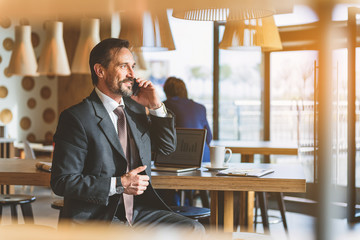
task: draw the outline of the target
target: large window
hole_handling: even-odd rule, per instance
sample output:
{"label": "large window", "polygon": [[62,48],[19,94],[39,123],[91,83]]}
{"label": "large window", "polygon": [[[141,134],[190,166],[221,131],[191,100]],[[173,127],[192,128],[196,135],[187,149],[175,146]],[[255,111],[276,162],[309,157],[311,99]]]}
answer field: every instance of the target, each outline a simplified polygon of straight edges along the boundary
{"label": "large window", "polygon": [[212,127],[212,107],[213,85],[212,77],[213,55],[213,23],[178,19],[171,16],[172,11],[168,11],[168,16],[171,29],[176,49],[175,51],[153,52],[144,52],[144,57],[149,68],[145,71],[141,71],[141,74],[144,78],[152,80],[156,85],[161,101],[166,99],[163,89],[163,85],[167,77],[174,76],[183,79],[187,87],[189,98],[204,105],[207,110],[207,117],[210,127]]}
{"label": "large window", "polygon": [[260,74],[261,54],[260,50],[246,51],[238,51],[220,50],[220,62],[219,99],[219,139],[226,139],[251,140],[261,140],[261,130],[262,126],[261,119],[261,78]]}
{"label": "large window", "polygon": [[[284,52],[272,53],[270,58],[271,66],[270,87],[271,85],[270,120],[271,125],[270,130],[271,140],[285,142],[295,142],[299,147],[300,151],[299,155],[308,181],[314,181],[314,156],[313,152],[314,146],[314,97],[316,94],[314,87],[315,75],[317,71],[316,65],[318,56],[317,51],[293,51],[291,52]],[[271,160],[276,162],[293,161],[298,161],[298,158],[286,156],[276,156]]]}

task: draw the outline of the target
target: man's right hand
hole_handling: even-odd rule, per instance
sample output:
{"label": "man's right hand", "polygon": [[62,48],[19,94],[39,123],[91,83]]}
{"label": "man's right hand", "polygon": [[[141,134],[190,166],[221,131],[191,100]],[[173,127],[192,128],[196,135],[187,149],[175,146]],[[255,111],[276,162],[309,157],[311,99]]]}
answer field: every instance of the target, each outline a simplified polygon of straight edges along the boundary
{"label": "man's right hand", "polygon": [[149,180],[150,180],[149,176],[145,175],[140,175],[139,173],[143,171],[147,168],[146,164],[145,166],[141,166],[130,171],[121,177],[121,183],[124,188],[124,193],[131,195],[141,195],[146,189],[149,184]]}

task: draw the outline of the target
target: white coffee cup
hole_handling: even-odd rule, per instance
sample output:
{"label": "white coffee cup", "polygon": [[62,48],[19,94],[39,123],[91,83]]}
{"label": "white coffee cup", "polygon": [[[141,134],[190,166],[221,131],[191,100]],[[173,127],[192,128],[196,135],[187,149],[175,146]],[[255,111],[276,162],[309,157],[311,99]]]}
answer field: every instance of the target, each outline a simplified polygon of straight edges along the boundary
{"label": "white coffee cup", "polygon": [[[210,146],[210,155],[211,167],[215,168],[219,168],[224,167],[224,166],[230,159],[232,155],[232,153],[231,149],[223,147],[224,146]],[[227,151],[229,154],[230,155],[226,158],[225,159],[225,155]]]}

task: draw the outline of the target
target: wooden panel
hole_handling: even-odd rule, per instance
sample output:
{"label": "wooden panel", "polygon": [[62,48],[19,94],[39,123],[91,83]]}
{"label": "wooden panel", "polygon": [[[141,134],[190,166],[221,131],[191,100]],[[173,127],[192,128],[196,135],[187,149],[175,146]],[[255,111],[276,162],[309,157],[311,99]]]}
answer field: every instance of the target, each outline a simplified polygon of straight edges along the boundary
{"label": "wooden panel", "polygon": [[[58,112],[60,113],[67,108],[71,106],[80,102],[90,94],[94,87],[92,84],[91,77],[89,74],[74,74],[64,77],[58,77]],[[64,25],[64,40],[70,65],[71,65],[74,56],[77,43],[80,33],[80,19],[78,18],[75,20],[65,20]],[[109,38],[111,34],[111,19],[103,17],[100,22],[100,31],[101,39]]]}
{"label": "wooden panel", "polygon": [[[283,47],[282,51],[288,51],[311,50],[319,50],[319,38],[318,40],[319,35],[318,33],[320,30],[318,21],[311,23],[299,25],[279,26],[278,28]],[[332,26],[337,34],[337,39],[333,40],[333,47],[338,48],[347,48],[347,20],[344,21],[333,21]],[[356,47],[360,46],[360,39],[358,36],[355,41]],[[356,27],[358,32],[360,31],[360,27],[358,24]]]}

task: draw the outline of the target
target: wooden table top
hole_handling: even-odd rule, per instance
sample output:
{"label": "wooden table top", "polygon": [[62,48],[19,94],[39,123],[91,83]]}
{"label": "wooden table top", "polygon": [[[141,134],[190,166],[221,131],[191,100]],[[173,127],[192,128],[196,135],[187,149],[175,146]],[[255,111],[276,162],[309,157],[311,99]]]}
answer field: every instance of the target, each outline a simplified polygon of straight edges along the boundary
{"label": "wooden table top", "polygon": [[[35,164],[40,161],[40,160],[27,159],[9,158],[0,158],[0,185],[23,185],[46,186],[50,186],[50,173],[36,169]],[[45,161],[47,160],[42,158],[41,161]],[[51,161],[49,159],[46,161]]]}
{"label": "wooden table top", "polygon": [[286,142],[264,141],[251,141],[229,140],[214,140],[211,142],[211,146],[224,146],[231,149],[233,153],[237,153],[251,155],[257,154],[268,155],[298,155],[298,147],[296,143]]}
{"label": "wooden table top", "polygon": [[160,172],[152,172],[152,183],[155,188],[164,189],[188,189],[209,190],[232,191],[255,191],[278,192],[306,192],[306,182],[304,173],[300,164],[266,164],[244,163],[229,164],[233,167],[246,169],[257,168],[271,168],[275,172],[259,178],[253,177],[231,176],[217,176],[215,171],[209,171],[204,168],[199,170],[180,173]]}
{"label": "wooden table top", "polygon": [[[243,163],[230,165],[243,168],[272,168],[275,172],[259,178],[251,177],[225,176],[216,176],[216,172],[210,171],[204,168],[198,170],[181,173],[159,172],[152,172],[152,184],[154,188],[163,189],[190,189],[224,191],[255,191],[278,192],[306,192],[306,183],[304,173],[300,164],[265,164]],[[10,159],[0,159],[0,184],[7,185],[25,185],[46,186],[50,186],[50,173],[36,169],[35,164],[38,160],[8,158]]]}

